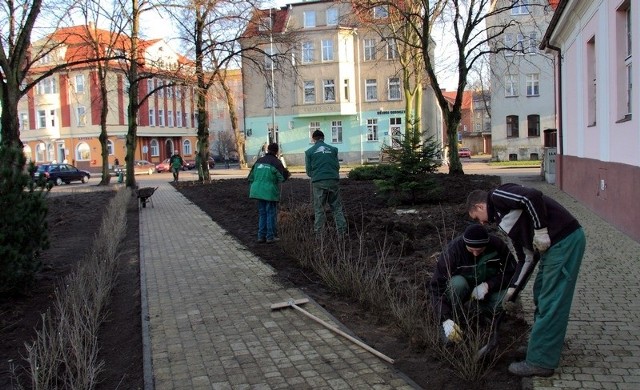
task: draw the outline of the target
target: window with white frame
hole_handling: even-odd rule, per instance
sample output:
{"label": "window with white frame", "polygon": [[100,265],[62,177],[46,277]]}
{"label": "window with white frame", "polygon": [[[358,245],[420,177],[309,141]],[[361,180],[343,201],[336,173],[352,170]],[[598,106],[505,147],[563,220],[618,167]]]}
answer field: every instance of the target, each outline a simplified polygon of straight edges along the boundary
{"label": "window with white frame", "polygon": [[86,108],[83,106],[77,106],[76,109],[76,124],[79,128],[80,127],[86,126]]}
{"label": "window with white frame", "polygon": [[156,121],[155,118],[155,110],[153,109],[149,109],[149,126],[155,126]]}
{"label": "window with white frame", "polygon": [[338,25],[339,17],[339,13],[337,8],[331,7],[333,8],[328,8],[326,11],[326,25],[329,26],[334,26]]}
{"label": "window with white frame", "polygon": [[514,4],[512,9],[511,10],[511,14],[514,15],[524,15],[529,14],[529,8],[528,6],[530,2],[529,0],[517,0]]}
{"label": "window with white frame", "polygon": [[56,111],[57,110],[53,109],[49,111],[49,115],[50,123],[51,128],[55,128],[57,126],[56,121],[57,118]]}
{"label": "window with white frame", "polygon": [[518,54],[524,54],[525,50],[525,39],[523,34],[518,33],[516,36],[517,39],[516,46],[515,50],[517,50]]}
{"label": "window with white frame", "polygon": [[167,113],[168,127],[174,127],[174,119],[173,112],[172,110],[168,110]]}
{"label": "window with white frame", "polygon": [[331,40],[322,40],[321,44],[322,46],[322,61],[333,61],[334,59],[333,46],[333,41]]}
{"label": "window with white frame", "polygon": [[304,103],[315,103],[316,101],[315,86],[315,82],[313,81],[304,81]]}
{"label": "window with white frame", "polygon": [[375,39],[364,39],[364,60],[367,61],[372,61],[376,59],[376,43]]}
{"label": "window with white frame", "polygon": [[147,92],[152,92],[150,91],[154,90],[154,84],[155,84],[153,79],[147,79]]}
{"label": "window with white frame", "polygon": [[535,73],[536,74],[527,74],[526,79],[526,84],[527,96],[539,96],[539,74]]}
{"label": "window with white frame", "polygon": [[309,41],[306,41],[302,43],[302,63],[312,63],[314,60],[314,47],[313,42]]}
{"label": "window with white frame", "polygon": [[377,118],[373,118],[371,119],[367,119],[367,140],[370,141],[377,141],[378,139],[378,120]]}
{"label": "window with white frame", "polygon": [[149,144],[150,154],[152,157],[156,157],[159,156],[159,144],[157,140],[156,139],[152,139]]}
{"label": "window with white frame", "polygon": [[107,140],[107,149],[108,155],[113,155],[114,153],[114,144],[112,140]]}
{"label": "window with white frame", "polygon": [[168,98],[173,98],[174,92],[174,87],[172,86],[168,86],[166,89],[166,94]]}
{"label": "window with white frame", "polygon": [[336,101],[335,88],[335,82],[332,78],[328,80],[323,80],[323,98],[324,102],[332,102]]}
{"label": "window with white frame", "polygon": [[46,110],[38,110],[37,113],[38,124],[38,128],[41,129],[46,128]]}
{"label": "window with white frame", "polygon": [[383,19],[388,17],[389,15],[388,5],[381,5],[373,8],[373,15],[374,19]]}
{"label": "window with white frame", "polygon": [[350,102],[350,94],[349,79],[344,79],[344,101],[348,102],[349,100]]}
{"label": "window with white frame", "polygon": [[587,41],[586,54],[586,77],[587,103],[587,125],[592,126],[596,125],[597,99],[597,73],[596,68],[597,64],[596,49],[596,37],[594,36]]}
{"label": "window with white frame", "polygon": [[78,93],[84,93],[85,91],[84,75],[82,74],[79,74],[75,75],[75,92]]}
{"label": "window with white frame", "polygon": [[507,50],[504,52],[505,56],[512,56],[513,54],[512,50],[514,49],[514,44],[513,40],[514,38],[512,33],[505,33],[504,36],[504,46]]}
{"label": "window with white frame", "polygon": [[182,87],[178,86],[175,89],[175,95],[176,99],[181,99],[183,94],[182,89]]}
{"label": "window with white frame", "polygon": [[365,100],[368,101],[375,101],[378,99],[377,94],[377,80],[375,79],[366,79],[365,82]]}
{"label": "window with white frame", "polygon": [[163,109],[158,109],[158,126],[163,127],[165,126],[165,113]]}
{"label": "window with white frame", "polygon": [[539,51],[538,45],[539,45],[537,34],[538,33],[534,31],[529,33],[529,41],[528,50],[529,54],[537,54]]}
{"label": "window with white frame", "polygon": [[163,85],[164,87],[164,81],[159,79],[157,80],[156,81],[156,87],[159,88],[157,92],[159,98],[160,97],[164,97],[164,90]]}
{"label": "window with white frame", "polygon": [[316,15],[315,11],[305,11],[307,12],[303,12],[303,27],[306,28],[312,28],[316,26]]}
{"label": "window with white frame", "polygon": [[188,155],[192,154],[191,147],[191,141],[189,140],[184,140],[183,143],[183,155]]}
{"label": "window with white frame", "polygon": [[50,142],[47,146],[47,157],[49,161],[53,161],[55,160],[54,145],[51,143]]}
{"label": "window with white frame", "polygon": [[342,136],[343,130],[342,125],[342,121],[332,121],[331,130],[332,139],[332,143],[341,143],[342,141]]}
{"label": "window with white frame", "polygon": [[388,79],[388,100],[399,100],[401,99],[401,95],[400,80],[398,77],[393,77]]}
{"label": "window with white frame", "polygon": [[505,96],[507,97],[511,97],[518,96],[518,76],[516,75],[506,75],[505,78]]}
{"label": "window with white frame", "polygon": [[30,147],[30,146],[25,144],[23,148],[23,153],[27,161],[27,162],[31,162],[33,160],[32,151]]}
{"label": "window with white frame", "polygon": [[40,81],[37,85],[37,93],[40,95],[49,94],[53,94],[58,92],[57,89],[56,81],[55,77],[52,76]]}
{"label": "window with white frame", "polygon": [[392,148],[400,148],[402,144],[402,117],[392,117],[389,121],[390,126],[389,128],[389,132],[391,136]]}
{"label": "window with white frame", "polygon": [[313,133],[320,130],[320,122],[318,121],[313,121],[309,123],[309,142],[311,143],[313,142],[312,137]]}
{"label": "window with white frame", "polygon": [[616,67],[622,71],[617,72],[616,86],[618,107],[617,108],[618,119],[630,119],[632,112],[632,85],[633,77],[632,54],[632,40],[633,36],[632,31],[631,1],[625,0],[619,7],[616,12],[616,39],[619,44],[617,45],[616,62]]}
{"label": "window with white frame", "polygon": [[76,150],[76,160],[79,161],[86,161],[90,160],[90,148],[88,144],[83,142],[82,142],[77,145]]}
{"label": "window with white frame", "polygon": [[19,125],[21,130],[25,130],[27,129],[29,124],[28,113],[26,112],[21,112],[19,115]]}
{"label": "window with white frame", "polygon": [[387,44],[387,59],[397,59],[399,54],[398,51],[397,43],[396,39],[392,38],[387,38],[386,42]]}
{"label": "window with white frame", "polygon": [[183,127],[183,121],[182,112],[180,111],[176,111],[176,127],[180,128]]}
{"label": "window with white frame", "polygon": [[46,158],[46,148],[45,143],[41,142],[36,145],[36,162],[44,162]]}

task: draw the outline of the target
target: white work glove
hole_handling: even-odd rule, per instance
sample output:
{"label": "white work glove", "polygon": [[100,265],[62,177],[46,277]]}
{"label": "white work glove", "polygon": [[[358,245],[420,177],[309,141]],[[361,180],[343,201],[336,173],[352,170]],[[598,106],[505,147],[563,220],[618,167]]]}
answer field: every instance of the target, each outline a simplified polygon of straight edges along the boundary
{"label": "white work glove", "polygon": [[504,297],[503,302],[508,302],[512,299],[511,298],[515,292],[516,288],[514,287],[509,287]]}
{"label": "white work glove", "polygon": [[550,247],[551,243],[547,228],[538,229],[534,230],[533,247],[540,252],[544,252]]}
{"label": "white work glove", "polygon": [[450,341],[457,343],[461,342],[463,334],[459,326],[452,320],[448,319],[442,323],[442,325],[446,338]]}
{"label": "white work glove", "polygon": [[487,283],[483,282],[475,287],[471,293],[471,297],[472,299],[483,300],[486,295],[488,292],[489,288]]}

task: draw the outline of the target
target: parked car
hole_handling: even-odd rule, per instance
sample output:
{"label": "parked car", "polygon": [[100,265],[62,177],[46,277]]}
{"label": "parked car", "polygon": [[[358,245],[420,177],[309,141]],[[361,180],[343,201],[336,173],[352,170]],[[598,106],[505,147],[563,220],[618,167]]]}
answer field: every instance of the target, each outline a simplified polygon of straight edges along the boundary
{"label": "parked car", "polygon": [[195,160],[184,160],[184,164],[182,168],[184,170],[190,170],[196,167],[196,165]]}
{"label": "parked car", "polygon": [[166,159],[160,163],[156,165],[156,171],[159,173],[166,172],[170,172],[171,170],[170,166],[169,159]]}
{"label": "parked car", "polygon": [[[134,175],[145,174],[150,175],[154,173],[156,168],[154,164],[146,160],[134,160]],[[121,165],[114,169],[114,174],[117,176],[121,171],[126,175],[127,168],[126,170],[126,165]]]}
{"label": "parked car", "polygon": [[459,148],[458,153],[459,158],[471,158],[471,151],[469,148],[463,147],[461,148]]}
{"label": "parked car", "polygon": [[73,181],[79,181],[86,184],[92,175],[87,171],[81,170],[70,164],[55,164],[45,164],[39,165],[37,169],[34,173],[34,179],[37,180],[44,178],[45,181],[54,183],[56,185],[60,185],[64,183],[68,184]]}
{"label": "parked car", "polygon": [[216,163],[214,158],[211,155],[208,160],[208,166],[211,170],[212,169],[214,168]]}

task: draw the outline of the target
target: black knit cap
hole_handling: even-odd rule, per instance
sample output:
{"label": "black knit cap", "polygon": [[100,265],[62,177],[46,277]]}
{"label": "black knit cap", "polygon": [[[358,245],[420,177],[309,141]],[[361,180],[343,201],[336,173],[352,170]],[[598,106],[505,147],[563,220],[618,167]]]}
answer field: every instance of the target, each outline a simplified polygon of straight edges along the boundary
{"label": "black knit cap", "polygon": [[312,138],[315,139],[324,139],[324,134],[323,132],[319,130],[315,130],[312,135]]}
{"label": "black knit cap", "polygon": [[482,225],[474,224],[467,227],[463,235],[463,239],[466,245],[473,248],[478,248],[485,247],[489,242],[489,236],[487,231]]}
{"label": "black knit cap", "polygon": [[267,148],[268,152],[270,152],[274,154],[278,153],[279,149],[279,147],[277,143],[270,143]]}

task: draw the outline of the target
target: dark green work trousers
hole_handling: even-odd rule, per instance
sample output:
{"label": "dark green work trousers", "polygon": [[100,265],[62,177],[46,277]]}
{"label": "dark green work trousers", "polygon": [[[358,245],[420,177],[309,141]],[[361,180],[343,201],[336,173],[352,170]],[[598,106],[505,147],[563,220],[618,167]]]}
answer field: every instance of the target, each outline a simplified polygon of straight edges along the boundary
{"label": "dark green work trousers", "polygon": [[533,325],[527,352],[527,362],[538,367],[553,369],[558,367],[564,340],[566,333],[572,300],[579,271],[585,249],[586,241],[582,227],[551,247],[542,255],[533,288],[534,302],[536,306]]}

